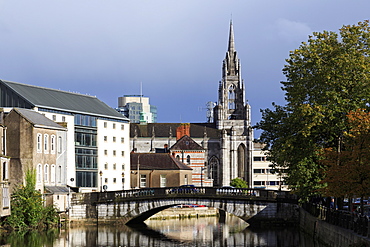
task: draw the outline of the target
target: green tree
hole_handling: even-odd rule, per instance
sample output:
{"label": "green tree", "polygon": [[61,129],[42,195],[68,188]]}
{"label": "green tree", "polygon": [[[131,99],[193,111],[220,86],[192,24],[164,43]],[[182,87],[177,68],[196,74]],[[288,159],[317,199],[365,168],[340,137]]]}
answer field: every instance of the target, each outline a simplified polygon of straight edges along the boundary
{"label": "green tree", "polygon": [[248,188],[248,186],[247,182],[242,179],[238,178],[235,178],[231,180],[230,185],[231,186],[235,187],[236,188]]}
{"label": "green tree", "polygon": [[11,197],[11,215],[6,219],[5,224],[10,227],[16,230],[41,229],[56,225],[58,222],[58,216],[56,211],[53,206],[44,207],[42,197],[39,191],[35,190],[36,178],[36,174],[34,170],[28,170],[25,177],[26,183],[25,185],[20,185],[16,188]]}
{"label": "green tree", "polygon": [[291,51],[283,72],[286,77],[286,81],[281,82],[285,94],[286,104],[282,106],[273,104],[274,109],[262,109],[262,119],[255,127],[262,130],[261,141],[267,144],[266,148],[269,152],[269,158],[274,166],[285,167],[286,181],[290,188],[304,199],[315,193],[326,184],[321,183],[326,166],[321,163],[322,153],[325,148],[341,149],[343,135],[348,129],[348,120],[346,116],[351,110],[362,109],[367,109],[370,101],[370,62],[369,57],[370,29],[368,20],[351,26],[343,26],[338,33],[325,31],[321,32],[316,32],[309,36],[308,42],[303,42],[298,49]]}

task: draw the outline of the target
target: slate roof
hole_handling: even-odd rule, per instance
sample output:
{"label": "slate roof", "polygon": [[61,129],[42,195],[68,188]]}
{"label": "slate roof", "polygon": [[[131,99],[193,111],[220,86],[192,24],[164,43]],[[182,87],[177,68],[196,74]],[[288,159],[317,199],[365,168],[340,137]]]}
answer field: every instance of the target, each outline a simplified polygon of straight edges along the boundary
{"label": "slate roof", "polygon": [[50,193],[53,194],[68,194],[69,192],[69,191],[68,187],[64,186],[45,186],[45,190]]}
{"label": "slate roof", "polygon": [[185,135],[179,139],[170,149],[171,150],[204,150],[204,148],[202,147],[191,138],[189,136]]}
{"label": "slate roof", "polygon": [[65,128],[51,120],[44,116],[44,115],[37,112],[36,111],[22,108],[13,108],[12,112],[13,111],[14,111],[21,115],[21,116],[27,120],[33,125],[36,127],[53,129],[66,130]]}
{"label": "slate roof", "polygon": [[83,114],[104,116],[106,117],[117,118],[121,119],[128,120],[128,119],[118,112],[104,103],[94,96],[80,94],[36,86],[24,84],[2,80],[0,80],[0,84],[1,83],[9,88],[30,104],[37,107],[51,109]]}
{"label": "slate roof", "polygon": [[131,170],[137,170],[138,166],[138,160],[140,165],[139,168],[141,170],[191,170],[193,169],[178,160],[174,157],[168,153],[131,153],[130,158]]}
{"label": "slate roof", "polygon": [[[132,123],[130,125],[130,137],[133,138],[136,131],[137,137],[152,137],[154,128],[154,137],[164,137],[168,138],[170,136],[170,132],[172,132],[172,137],[176,138],[176,130],[182,123],[150,123],[143,125]],[[205,131],[208,138],[217,139],[221,137],[221,131],[217,129],[214,123],[190,123],[190,138],[203,138]]]}

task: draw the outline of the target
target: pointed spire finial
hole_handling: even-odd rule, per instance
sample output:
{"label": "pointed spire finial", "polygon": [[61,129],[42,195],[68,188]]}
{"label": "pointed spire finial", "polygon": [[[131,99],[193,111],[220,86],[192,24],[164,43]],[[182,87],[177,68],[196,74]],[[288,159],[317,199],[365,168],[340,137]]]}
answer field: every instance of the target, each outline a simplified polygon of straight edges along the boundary
{"label": "pointed spire finial", "polygon": [[229,39],[228,51],[230,52],[234,52],[235,51],[234,40],[234,36],[233,27],[232,20],[230,20],[230,24]]}

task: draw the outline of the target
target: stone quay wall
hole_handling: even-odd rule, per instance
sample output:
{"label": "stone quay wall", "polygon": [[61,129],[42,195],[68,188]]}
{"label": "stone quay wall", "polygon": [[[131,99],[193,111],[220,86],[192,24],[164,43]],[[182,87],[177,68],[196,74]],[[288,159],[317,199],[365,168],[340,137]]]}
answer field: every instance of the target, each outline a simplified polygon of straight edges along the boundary
{"label": "stone quay wall", "polygon": [[306,233],[312,236],[316,242],[324,244],[331,247],[346,247],[350,246],[355,247],[370,246],[370,239],[357,234],[350,230],[330,224],[313,216],[307,212],[302,208],[300,208],[300,228]]}

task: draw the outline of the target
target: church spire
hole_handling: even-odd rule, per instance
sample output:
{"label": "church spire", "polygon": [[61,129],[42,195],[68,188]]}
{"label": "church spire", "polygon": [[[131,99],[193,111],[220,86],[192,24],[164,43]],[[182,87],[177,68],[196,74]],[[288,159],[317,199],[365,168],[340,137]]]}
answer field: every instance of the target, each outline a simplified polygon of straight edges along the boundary
{"label": "church spire", "polygon": [[228,50],[230,54],[233,54],[235,50],[234,37],[233,27],[232,20],[230,20],[230,24],[229,39]]}

